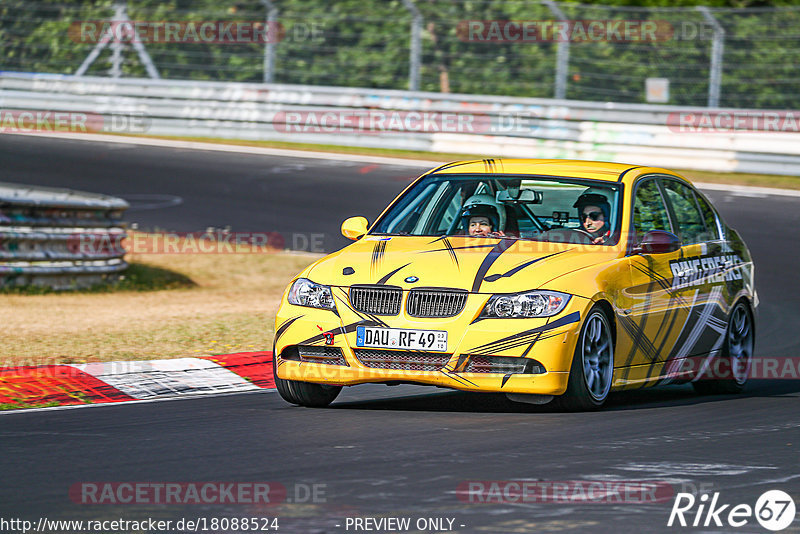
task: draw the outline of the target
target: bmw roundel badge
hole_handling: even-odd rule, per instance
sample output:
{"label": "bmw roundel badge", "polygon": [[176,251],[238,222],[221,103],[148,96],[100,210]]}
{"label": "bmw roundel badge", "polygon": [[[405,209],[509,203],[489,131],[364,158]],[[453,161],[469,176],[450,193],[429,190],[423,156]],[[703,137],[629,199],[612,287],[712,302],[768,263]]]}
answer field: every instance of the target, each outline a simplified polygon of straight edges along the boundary
{"label": "bmw roundel badge", "polygon": [[404,279],[406,280],[403,280],[407,283],[414,283],[418,281],[419,279],[418,277],[414,276],[410,276]]}

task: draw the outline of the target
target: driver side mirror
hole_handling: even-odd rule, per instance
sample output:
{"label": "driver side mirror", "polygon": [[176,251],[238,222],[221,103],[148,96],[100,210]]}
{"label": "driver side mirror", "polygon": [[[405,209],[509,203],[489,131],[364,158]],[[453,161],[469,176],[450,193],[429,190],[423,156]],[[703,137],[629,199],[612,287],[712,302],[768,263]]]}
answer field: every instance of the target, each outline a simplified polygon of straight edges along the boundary
{"label": "driver side mirror", "polygon": [[682,245],[681,240],[674,234],[670,232],[659,230],[652,230],[646,233],[642,241],[632,251],[633,254],[659,254],[670,253],[679,250]]}
{"label": "driver side mirror", "polygon": [[346,219],[341,226],[341,232],[343,236],[351,240],[358,240],[366,234],[368,229],[368,222],[366,218],[362,216],[356,216]]}

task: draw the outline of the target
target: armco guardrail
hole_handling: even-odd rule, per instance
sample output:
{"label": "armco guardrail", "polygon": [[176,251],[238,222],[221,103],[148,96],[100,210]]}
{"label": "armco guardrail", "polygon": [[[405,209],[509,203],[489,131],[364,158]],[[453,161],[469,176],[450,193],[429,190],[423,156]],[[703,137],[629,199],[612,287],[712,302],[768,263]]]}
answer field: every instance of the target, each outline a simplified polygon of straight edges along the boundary
{"label": "armco guardrail", "polygon": [[[0,109],[8,114],[28,110],[48,110],[87,115],[88,131],[176,136],[232,138],[408,149],[493,156],[590,159],[700,170],[796,175],[800,173],[800,113],[783,112],[771,123],[765,115],[780,113],[754,110],[717,110],[656,105],[622,104],[510,97],[463,95],[335,87],[62,76],[0,72]],[[341,123],[359,116],[369,122],[379,111],[398,111],[400,122],[395,128],[388,114],[380,128],[355,128]],[[442,125],[441,114],[468,116],[462,127],[447,128]],[[327,112],[338,118],[339,127],[328,128],[316,122]],[[24,129],[12,119],[0,121],[0,132]],[[423,120],[416,121],[417,129],[402,121],[422,114],[435,118],[426,125]],[[744,120],[731,127],[734,119],[719,122],[726,112]]]}
{"label": "armco guardrail", "polygon": [[127,268],[122,241],[126,236],[121,217],[129,205],[124,200],[109,196],[66,190],[0,182],[0,287],[28,286],[33,285],[64,289],[86,287],[114,280]]}

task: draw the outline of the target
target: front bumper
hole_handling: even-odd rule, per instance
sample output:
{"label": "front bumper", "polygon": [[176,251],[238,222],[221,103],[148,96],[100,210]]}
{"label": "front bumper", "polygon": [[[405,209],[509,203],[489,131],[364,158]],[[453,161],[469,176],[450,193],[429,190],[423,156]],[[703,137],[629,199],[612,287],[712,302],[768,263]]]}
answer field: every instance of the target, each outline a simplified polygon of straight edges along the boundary
{"label": "front bumper", "polygon": [[[536,319],[489,319],[474,321],[490,295],[471,294],[463,311],[458,317],[442,319],[419,319],[401,315],[380,318],[388,327],[426,330],[446,330],[448,334],[447,364],[435,371],[377,368],[365,365],[356,355],[356,327],[364,319],[348,309],[339,309],[340,318],[331,311],[295,306],[283,302],[276,319],[276,371],[278,378],[331,385],[353,385],[366,383],[398,382],[431,385],[467,391],[560,395],[565,392],[582,318],[591,303],[588,299],[573,296],[566,308],[556,317]],[[496,356],[533,359],[542,364],[545,372],[521,373],[466,372],[471,357]],[[340,348],[346,365],[291,360],[280,357],[285,351],[299,345]]]}

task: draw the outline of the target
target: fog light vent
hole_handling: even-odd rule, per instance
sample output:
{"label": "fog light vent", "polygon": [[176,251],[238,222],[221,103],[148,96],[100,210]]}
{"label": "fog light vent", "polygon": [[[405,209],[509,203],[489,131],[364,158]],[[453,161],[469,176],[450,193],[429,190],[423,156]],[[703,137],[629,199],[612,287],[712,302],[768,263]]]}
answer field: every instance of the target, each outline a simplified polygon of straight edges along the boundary
{"label": "fog light vent", "polygon": [[518,357],[488,356],[480,355],[472,355],[464,371],[470,373],[522,374],[542,374],[546,372],[544,366],[539,362],[533,359]]}

